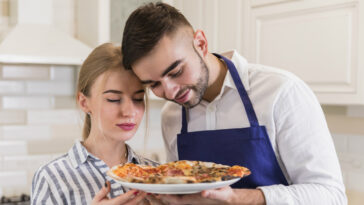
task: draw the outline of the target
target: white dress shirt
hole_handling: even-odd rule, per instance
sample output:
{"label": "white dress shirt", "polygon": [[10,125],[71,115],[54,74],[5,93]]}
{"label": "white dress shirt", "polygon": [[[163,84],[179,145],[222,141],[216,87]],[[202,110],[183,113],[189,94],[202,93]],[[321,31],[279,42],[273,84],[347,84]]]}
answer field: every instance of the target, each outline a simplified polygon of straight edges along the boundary
{"label": "white dress shirt", "polygon": [[[289,72],[261,65],[250,64],[234,50],[223,55],[232,60],[238,71],[240,77],[253,105],[260,125],[265,126],[278,162],[290,186],[276,185],[257,187],[263,191],[267,204],[302,204],[306,205],[319,204],[347,204],[347,200],[340,167],[332,139],[323,113],[320,104],[311,90],[304,82]],[[249,122],[241,99],[229,72],[227,72],[220,94],[211,102],[202,101],[199,105],[189,110],[188,127],[189,132],[198,131],[250,127]],[[167,161],[178,160],[177,141],[177,134],[181,133],[182,117],[181,106],[172,102],[167,102],[162,111],[162,131],[167,153]]]}

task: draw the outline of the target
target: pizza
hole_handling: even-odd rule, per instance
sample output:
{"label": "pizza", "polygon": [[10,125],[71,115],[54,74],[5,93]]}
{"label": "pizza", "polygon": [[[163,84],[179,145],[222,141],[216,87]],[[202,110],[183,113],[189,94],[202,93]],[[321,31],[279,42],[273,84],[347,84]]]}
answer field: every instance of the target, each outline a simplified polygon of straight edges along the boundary
{"label": "pizza", "polygon": [[136,183],[157,184],[175,184],[198,183],[203,183],[223,181],[246,176],[250,174],[249,169],[238,165],[230,166],[218,164],[210,162],[195,161],[181,160],[160,165],[156,167],[147,165],[139,165],[131,163],[127,163],[122,165],[117,165],[109,170],[108,175],[115,179],[126,182]]}

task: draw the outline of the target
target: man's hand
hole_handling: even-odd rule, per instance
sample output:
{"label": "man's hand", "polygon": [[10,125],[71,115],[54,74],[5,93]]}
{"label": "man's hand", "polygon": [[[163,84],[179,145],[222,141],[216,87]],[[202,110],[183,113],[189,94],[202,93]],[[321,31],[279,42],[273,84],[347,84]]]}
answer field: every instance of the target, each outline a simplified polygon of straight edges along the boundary
{"label": "man's hand", "polygon": [[193,205],[195,204],[201,205],[205,205],[239,204],[243,205],[246,204],[265,204],[264,196],[261,190],[255,189],[233,189],[229,186],[221,188],[212,190],[207,190],[197,194],[183,195],[158,195],[157,197],[166,203],[176,205],[189,204]]}
{"label": "man's hand", "polygon": [[95,196],[92,201],[91,205],[112,205],[116,204],[131,205],[135,205],[144,203],[144,199],[146,195],[146,193],[135,190],[131,190],[112,199],[108,199],[107,195],[110,191],[111,190],[109,182],[105,182],[107,186],[102,188]]}

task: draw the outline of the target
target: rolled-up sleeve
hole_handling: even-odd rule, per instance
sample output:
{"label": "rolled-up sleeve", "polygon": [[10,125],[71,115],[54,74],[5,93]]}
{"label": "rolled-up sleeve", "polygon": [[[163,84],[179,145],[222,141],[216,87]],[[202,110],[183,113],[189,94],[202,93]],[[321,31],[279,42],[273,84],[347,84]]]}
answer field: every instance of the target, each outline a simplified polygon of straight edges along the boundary
{"label": "rolled-up sleeve", "polygon": [[274,116],[276,135],[277,152],[287,173],[290,184],[289,186],[279,185],[257,187],[264,193],[267,204],[318,204],[322,205],[326,204],[335,205],[347,204],[347,200],[340,167],[334,145],[323,113],[320,104],[311,90],[306,84],[299,80],[293,82],[283,90],[277,99],[274,110]]}

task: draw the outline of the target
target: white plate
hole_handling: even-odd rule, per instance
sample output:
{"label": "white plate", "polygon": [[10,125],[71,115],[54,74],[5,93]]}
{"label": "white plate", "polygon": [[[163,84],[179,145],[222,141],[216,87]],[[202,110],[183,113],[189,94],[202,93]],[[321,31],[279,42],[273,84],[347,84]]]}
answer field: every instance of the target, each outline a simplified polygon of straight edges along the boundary
{"label": "white plate", "polygon": [[185,184],[151,184],[135,183],[131,183],[122,181],[115,179],[118,183],[122,184],[124,187],[134,189],[140,190],[144,191],[148,193],[167,194],[186,194],[197,193],[202,191],[205,190],[218,188],[230,185],[238,181],[241,178],[236,178],[230,180],[224,181],[207,183]]}

